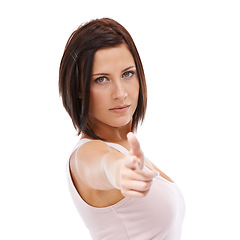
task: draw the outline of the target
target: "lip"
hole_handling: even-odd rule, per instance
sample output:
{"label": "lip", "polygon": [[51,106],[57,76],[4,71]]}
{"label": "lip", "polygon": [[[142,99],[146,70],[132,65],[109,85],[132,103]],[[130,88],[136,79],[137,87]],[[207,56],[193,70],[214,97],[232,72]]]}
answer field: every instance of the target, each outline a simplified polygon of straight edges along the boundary
{"label": "lip", "polygon": [[123,113],[127,112],[130,106],[131,105],[121,105],[117,106],[108,110],[112,111],[110,112],[119,113]]}

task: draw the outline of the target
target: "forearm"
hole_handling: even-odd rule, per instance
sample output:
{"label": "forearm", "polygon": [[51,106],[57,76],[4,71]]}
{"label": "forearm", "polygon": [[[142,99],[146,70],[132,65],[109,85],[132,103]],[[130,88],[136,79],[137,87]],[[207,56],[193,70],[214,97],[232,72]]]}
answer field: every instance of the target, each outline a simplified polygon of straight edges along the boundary
{"label": "forearm", "polygon": [[121,165],[123,164],[123,160],[125,156],[123,154],[116,152],[111,152],[107,154],[106,154],[103,159],[102,162],[102,167],[106,177],[112,187],[112,188],[116,188],[120,189],[120,173]]}

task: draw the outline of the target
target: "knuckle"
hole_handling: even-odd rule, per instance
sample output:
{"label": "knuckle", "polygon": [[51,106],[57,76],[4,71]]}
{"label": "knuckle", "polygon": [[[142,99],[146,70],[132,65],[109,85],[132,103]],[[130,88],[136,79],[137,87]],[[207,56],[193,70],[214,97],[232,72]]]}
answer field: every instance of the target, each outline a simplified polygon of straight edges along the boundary
{"label": "knuckle", "polygon": [[145,194],[145,196],[150,192],[148,191],[146,191]]}
{"label": "knuckle", "polygon": [[154,173],[150,172],[148,174],[147,172],[146,178],[147,178],[152,180],[154,176]]}
{"label": "knuckle", "polygon": [[148,194],[149,190],[145,191],[142,193],[144,197]]}
{"label": "knuckle", "polygon": [[145,182],[145,186],[144,186],[146,190],[150,189],[151,185],[152,185],[152,181],[148,181],[150,182]]}
{"label": "knuckle", "polygon": [[149,187],[147,182],[143,182],[142,184],[142,188],[145,189],[147,189]]}

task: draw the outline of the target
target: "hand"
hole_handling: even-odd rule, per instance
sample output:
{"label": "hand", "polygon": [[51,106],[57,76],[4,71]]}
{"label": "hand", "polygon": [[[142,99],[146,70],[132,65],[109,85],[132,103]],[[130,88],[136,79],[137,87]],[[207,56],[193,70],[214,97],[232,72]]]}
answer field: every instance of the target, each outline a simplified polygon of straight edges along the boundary
{"label": "hand", "polygon": [[129,154],[125,157],[120,169],[120,187],[121,191],[124,196],[137,197],[144,197],[149,192],[152,182],[153,178],[154,178],[158,175],[158,171],[146,171],[144,168],[144,164],[145,158],[143,153],[140,147],[140,145],[137,139],[133,133],[128,133],[127,137],[130,148]]}

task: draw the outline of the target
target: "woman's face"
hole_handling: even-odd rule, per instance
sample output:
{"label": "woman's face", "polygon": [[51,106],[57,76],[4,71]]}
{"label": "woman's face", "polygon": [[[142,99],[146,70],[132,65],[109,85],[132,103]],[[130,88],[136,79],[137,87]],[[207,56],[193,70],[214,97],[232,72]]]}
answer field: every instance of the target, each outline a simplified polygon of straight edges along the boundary
{"label": "woman's face", "polygon": [[93,129],[97,127],[106,126],[117,128],[130,124],[138,102],[139,88],[139,81],[137,75],[134,59],[126,44],[122,44],[118,46],[100,49],[95,53],[93,64],[91,84],[90,87],[90,99],[89,118]]}

